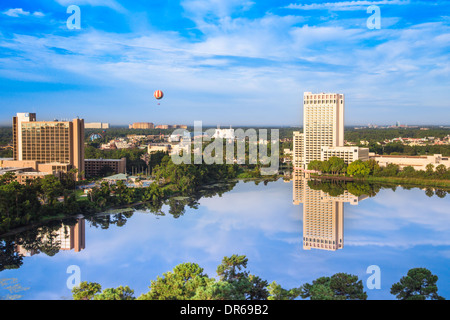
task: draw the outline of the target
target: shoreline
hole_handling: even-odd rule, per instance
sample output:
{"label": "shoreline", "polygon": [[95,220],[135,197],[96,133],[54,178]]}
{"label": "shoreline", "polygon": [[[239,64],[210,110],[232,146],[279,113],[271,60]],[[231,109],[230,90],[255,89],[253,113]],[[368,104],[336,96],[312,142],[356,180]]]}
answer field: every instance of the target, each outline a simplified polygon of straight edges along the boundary
{"label": "shoreline", "polygon": [[415,178],[393,177],[376,177],[372,176],[359,178],[359,177],[338,176],[328,175],[321,175],[311,174],[310,177],[315,178],[329,180],[334,180],[363,182],[368,183],[376,182],[392,184],[400,185],[404,185],[428,188],[441,188],[450,189],[450,180],[439,180],[425,179]]}
{"label": "shoreline", "polygon": [[[28,225],[23,225],[8,231],[0,235],[0,237],[6,237],[11,236],[36,228],[43,226],[50,222],[84,218],[93,216],[114,214],[113,212],[109,213],[109,211],[129,208],[133,208],[137,206],[152,202],[153,201],[140,201],[135,203],[109,207],[97,212],[87,213],[78,213],[71,215],[59,215],[51,217],[44,217],[40,220]],[[208,186],[219,184],[229,184],[235,182],[244,181],[255,181],[259,180],[263,181],[268,179],[260,178],[245,178],[240,179],[234,178],[226,181],[220,182],[213,182],[205,184],[200,187],[194,192],[186,196],[190,197]],[[171,198],[180,196],[180,193],[174,193],[166,197],[161,198],[160,201],[165,201]]]}

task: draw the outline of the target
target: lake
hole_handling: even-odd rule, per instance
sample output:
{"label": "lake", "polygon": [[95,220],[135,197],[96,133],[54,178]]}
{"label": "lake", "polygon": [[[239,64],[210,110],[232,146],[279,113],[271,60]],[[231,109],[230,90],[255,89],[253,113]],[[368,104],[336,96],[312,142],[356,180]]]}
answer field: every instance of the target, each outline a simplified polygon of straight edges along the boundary
{"label": "lake", "polygon": [[[363,281],[369,299],[396,299],[389,291],[392,284],[399,281],[411,268],[425,267],[440,278],[437,283],[441,297],[450,298],[450,196],[444,192],[437,195],[418,188],[382,188],[372,197],[361,195],[357,197],[347,192],[333,197],[323,191],[311,188],[306,179],[296,176],[290,181],[281,179],[265,183],[243,182],[208,189],[198,198],[175,198],[158,208],[139,207],[124,213],[73,219],[53,237],[41,236],[36,242],[37,231],[7,238],[2,245],[1,265],[17,264],[18,268],[1,270],[0,279],[14,279],[21,287],[29,289],[17,293],[24,299],[72,299],[66,282],[74,269],[80,270],[81,280],[100,283],[103,289],[127,285],[134,289],[136,297],[148,291],[149,282],[183,262],[197,262],[209,276],[216,276],[216,269],[223,257],[235,254],[246,255],[249,261],[247,270],[270,282],[275,281],[287,289],[300,286],[319,277],[344,272],[356,275]],[[381,289],[370,289],[365,285],[371,274],[367,272],[369,265],[380,268]],[[11,262],[12,249],[21,252],[20,261]],[[0,296],[5,297],[8,292],[0,287]],[[55,230],[61,228],[56,224]]]}

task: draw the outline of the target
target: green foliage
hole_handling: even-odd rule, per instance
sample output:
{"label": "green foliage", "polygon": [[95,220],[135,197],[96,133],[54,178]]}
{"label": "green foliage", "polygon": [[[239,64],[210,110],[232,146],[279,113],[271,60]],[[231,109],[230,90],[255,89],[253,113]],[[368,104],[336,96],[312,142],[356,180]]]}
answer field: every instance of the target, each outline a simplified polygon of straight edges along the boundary
{"label": "green foliage", "polygon": [[347,174],[351,176],[362,177],[367,176],[369,175],[371,170],[368,163],[365,162],[358,159],[359,160],[354,161],[348,165],[347,172]]}
{"label": "green foliage", "polygon": [[303,299],[309,298],[312,300],[367,300],[367,294],[364,290],[364,286],[362,282],[356,275],[352,275],[345,273],[338,273],[330,277],[322,277],[315,280],[310,284],[308,283],[303,285],[300,290],[300,294]]}
{"label": "green foliage", "polygon": [[268,290],[269,294],[268,300],[293,300],[297,298],[300,294],[301,292],[300,288],[295,288],[288,290],[284,289],[278,284],[274,281],[268,286]]}
{"label": "green foliage", "polygon": [[72,289],[73,300],[90,300],[94,299],[95,295],[101,292],[101,285],[97,283],[89,282],[82,282],[77,286]]}
{"label": "green foliage", "polygon": [[102,291],[102,293],[94,295],[94,300],[135,300],[134,294],[134,290],[130,289],[128,286],[122,287],[124,286],[120,286],[117,288],[108,288]]}
{"label": "green foliage", "polygon": [[408,271],[407,276],[402,277],[399,282],[392,285],[391,290],[391,294],[395,295],[397,299],[402,300],[425,300],[429,299],[434,300],[443,300],[445,299],[437,294],[438,289],[436,284],[438,280],[437,276],[432,274],[431,271],[425,268],[413,268]]}
{"label": "green foliage", "polygon": [[207,165],[205,164],[174,164],[170,156],[166,156],[161,160],[161,164],[156,166],[154,169],[153,174],[157,180],[164,184],[169,184],[173,185],[175,189],[183,194],[187,194],[192,192],[200,186],[208,183],[226,180],[236,178],[239,170],[238,165],[216,164]]}
{"label": "green foliage", "polygon": [[269,286],[267,281],[246,271],[248,260],[245,255],[231,255],[233,256],[223,258],[222,262],[217,268],[217,273],[218,279],[208,277],[198,265],[193,263],[184,263],[176,266],[172,272],[163,273],[163,276],[151,281],[150,291],[140,296],[138,300],[152,300],[156,299],[163,300],[263,300],[271,299],[274,300],[278,299],[289,300],[295,299],[299,293],[298,289],[285,290],[275,283],[273,283]]}
{"label": "green foliage", "polygon": [[[224,257],[221,264],[217,268],[218,279],[210,278],[197,263],[183,263],[176,266],[172,271],[164,273],[162,277],[158,276],[156,280],[152,280],[149,292],[140,295],[136,300],[294,300],[300,297],[304,299],[319,300],[366,300],[368,296],[364,289],[363,282],[355,275],[344,273],[337,273],[329,277],[320,277],[297,288],[286,290],[274,281],[270,283],[245,271],[249,260],[243,255],[233,255],[229,257]],[[444,298],[438,295],[436,283],[439,278],[424,268],[416,268],[408,271],[408,275],[392,286],[391,293],[403,300],[423,300],[428,299],[443,300]],[[99,283],[83,282],[72,290],[74,300],[135,300],[134,291],[128,287],[109,288],[102,291]]]}
{"label": "green foliage", "polygon": [[193,263],[184,263],[175,267],[172,272],[164,273],[162,277],[157,276],[157,280],[152,280],[149,292],[140,296],[138,300],[185,300],[192,299],[196,294],[197,289],[200,287],[205,287],[208,283],[208,276],[203,273],[203,269],[197,264]]}

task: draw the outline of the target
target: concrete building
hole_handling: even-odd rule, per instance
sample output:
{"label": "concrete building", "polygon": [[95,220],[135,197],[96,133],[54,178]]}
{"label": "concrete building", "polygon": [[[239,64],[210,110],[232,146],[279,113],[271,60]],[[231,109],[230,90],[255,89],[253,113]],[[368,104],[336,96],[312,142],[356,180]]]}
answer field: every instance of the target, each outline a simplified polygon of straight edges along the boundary
{"label": "concrete building", "polygon": [[171,145],[169,144],[149,144],[148,147],[148,154],[150,154],[158,152],[165,152],[167,153],[171,151]]}
{"label": "concrete building", "polygon": [[90,123],[85,123],[85,129],[109,129],[110,125],[109,123],[96,122],[92,122]]}
{"label": "concrete building", "polygon": [[367,148],[349,147],[344,147],[344,118],[345,100],[343,94],[333,93],[325,93],[313,94],[310,92],[305,92],[303,102],[303,133],[298,132],[294,132],[293,143],[294,141],[293,152],[294,153],[293,162],[294,168],[306,170],[310,162],[315,160],[322,161],[327,160],[333,156],[337,156],[343,159],[348,164],[358,159],[363,160],[368,160],[368,154],[369,150]]}
{"label": "concrete building", "polygon": [[9,160],[1,161],[0,167],[5,168],[33,168],[31,171],[56,175],[60,172],[67,172],[74,168],[80,173],[84,172],[84,119],[75,119],[72,121],[36,121],[36,114],[32,113],[18,113],[13,119],[13,160]]}
{"label": "concrete building", "polygon": [[324,146],[321,150],[321,161],[326,161],[332,157],[337,157],[343,159],[346,164],[349,164],[357,160],[365,161],[369,160],[369,148],[349,147],[328,147]]}
{"label": "concrete building", "polygon": [[115,174],[126,174],[126,158],[121,159],[85,159],[85,173],[86,177],[95,177],[101,174],[102,170],[110,169],[111,172]]}
{"label": "concrete building", "polygon": [[436,155],[424,156],[417,156],[383,155],[371,155],[369,159],[374,159],[381,167],[385,167],[389,164],[396,164],[402,169],[407,166],[411,166],[418,170],[426,170],[426,166],[429,164],[433,164],[435,168],[436,167],[441,164],[445,165],[448,168],[450,168],[450,157],[444,157],[440,154],[434,154]]}
{"label": "concrete building", "polygon": [[310,161],[316,160],[320,160],[322,147],[326,146],[329,147],[344,146],[344,94],[328,93],[313,94],[310,92],[304,92],[303,111],[304,127],[303,162],[305,170]]}
{"label": "concrete building", "polygon": [[212,137],[212,138],[217,139],[222,139],[233,140],[235,139],[235,135],[234,131],[235,130],[230,127],[229,129],[220,129],[220,127],[218,127],[215,131]]}
{"label": "concrete building", "polygon": [[134,123],[130,125],[129,126],[130,129],[153,129],[155,128],[153,123],[145,122],[137,122],[139,123]]}
{"label": "concrete building", "polygon": [[294,169],[300,169],[302,168],[304,155],[303,156],[304,148],[303,144],[304,140],[303,133],[297,132],[297,131],[293,133],[293,165]]}

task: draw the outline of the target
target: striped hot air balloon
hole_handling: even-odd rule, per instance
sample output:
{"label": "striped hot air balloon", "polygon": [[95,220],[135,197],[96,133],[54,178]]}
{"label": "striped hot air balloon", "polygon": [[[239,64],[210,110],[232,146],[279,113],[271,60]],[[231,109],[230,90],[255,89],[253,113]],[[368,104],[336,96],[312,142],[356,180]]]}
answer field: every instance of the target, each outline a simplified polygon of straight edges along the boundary
{"label": "striped hot air balloon", "polygon": [[154,93],[154,97],[158,100],[162,99],[164,95],[162,91],[160,90],[156,90]]}

